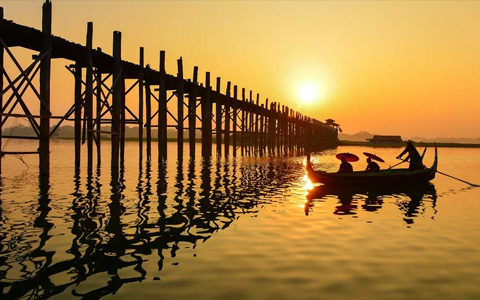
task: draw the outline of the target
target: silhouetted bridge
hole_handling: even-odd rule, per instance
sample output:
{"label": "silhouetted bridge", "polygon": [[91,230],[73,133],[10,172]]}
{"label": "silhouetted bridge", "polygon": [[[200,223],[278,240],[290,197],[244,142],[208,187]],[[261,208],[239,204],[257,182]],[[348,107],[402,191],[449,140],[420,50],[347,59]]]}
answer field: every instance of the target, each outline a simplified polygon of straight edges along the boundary
{"label": "silhouetted bridge", "polygon": [[[144,48],[139,50],[139,64],[122,61],[121,32],[113,32],[113,55],[104,54],[100,48],[93,49],[93,24],[88,22],[86,45],[80,45],[52,35],[52,3],[48,0],[43,5],[42,31],[28,27],[4,19],[1,7],[0,29],[0,91],[1,120],[0,124],[0,150],[2,145],[2,139],[39,139],[39,151],[2,151],[1,156],[11,154],[39,154],[40,174],[48,174],[50,162],[50,138],[65,120],[74,122],[75,134],[75,166],[80,167],[80,150],[83,143],[87,143],[87,167],[90,173],[93,167],[95,149],[97,165],[101,163],[101,134],[111,135],[111,168],[117,171],[125,156],[125,124],[138,124],[140,156],[146,147],[147,160],[151,158],[152,128],[158,128],[158,155],[159,161],[167,157],[167,128],[172,127],[177,129],[178,154],[183,154],[184,129],[189,131],[189,155],[195,157],[195,129],[202,130],[202,157],[211,156],[215,135],[216,155],[238,155],[270,155],[314,150],[337,142],[337,129],[324,123],[301,114],[279,103],[266,101],[261,104],[259,94],[254,95],[227,82],[225,94],[221,94],[221,79],[217,77],[214,91],[207,71],[204,84],[199,83],[198,67],[194,67],[192,80],[185,79],[181,57],[177,60],[178,72],[176,76],[167,74],[165,68],[165,52],[160,50],[160,63],[158,72],[144,63]],[[67,68],[73,75],[75,82],[74,103],[63,116],[52,116],[50,95],[51,59],[62,58],[73,62]],[[8,118],[27,118],[36,136],[26,137],[1,134],[2,127]],[[11,51],[10,47],[20,47],[39,52],[28,67],[22,67]],[[27,90],[32,90],[40,102],[40,114],[33,114],[22,97]],[[127,106],[125,98],[134,88],[138,90],[138,113],[134,114]],[[10,77],[4,68],[4,57],[9,57],[21,73],[15,78]],[[176,114],[172,113],[167,104],[171,99],[176,99]],[[35,87],[33,80],[39,72],[39,88]],[[55,127],[51,128],[50,120],[59,120]],[[14,113],[14,108],[21,108],[23,113]],[[127,80],[135,80],[128,88]],[[168,115],[174,124],[167,124]],[[102,128],[102,124],[111,124],[107,127]]]}

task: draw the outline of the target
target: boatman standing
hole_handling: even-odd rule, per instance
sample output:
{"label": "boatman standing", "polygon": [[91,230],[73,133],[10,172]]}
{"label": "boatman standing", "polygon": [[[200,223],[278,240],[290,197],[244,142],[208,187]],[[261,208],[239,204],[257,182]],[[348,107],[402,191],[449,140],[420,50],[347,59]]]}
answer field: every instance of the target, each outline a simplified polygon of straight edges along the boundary
{"label": "boatman standing", "polygon": [[410,161],[409,169],[412,170],[417,170],[424,169],[422,158],[417,150],[413,144],[411,140],[409,140],[406,147],[402,153],[398,156],[397,157],[398,159],[402,159],[402,156],[407,153],[408,153],[408,155],[404,161]]}

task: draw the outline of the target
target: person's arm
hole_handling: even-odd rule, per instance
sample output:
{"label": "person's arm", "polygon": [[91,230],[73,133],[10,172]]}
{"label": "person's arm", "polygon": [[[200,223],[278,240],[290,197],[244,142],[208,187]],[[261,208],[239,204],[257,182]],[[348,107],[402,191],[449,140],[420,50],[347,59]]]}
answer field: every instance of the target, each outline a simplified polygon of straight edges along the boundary
{"label": "person's arm", "polygon": [[401,159],[402,156],[408,152],[408,147],[406,147],[403,151],[403,152],[396,157],[399,159]]}

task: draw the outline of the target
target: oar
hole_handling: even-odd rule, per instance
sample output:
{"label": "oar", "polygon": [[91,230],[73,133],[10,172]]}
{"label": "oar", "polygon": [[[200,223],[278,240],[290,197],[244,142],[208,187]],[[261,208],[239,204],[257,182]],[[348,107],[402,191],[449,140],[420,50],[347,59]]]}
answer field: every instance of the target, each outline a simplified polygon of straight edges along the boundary
{"label": "oar", "polygon": [[398,163],[393,166],[392,166],[388,169],[391,169],[403,163],[409,161],[407,160],[402,160],[402,161]]}
{"label": "oar", "polygon": [[437,174],[438,173],[443,175],[457,180],[470,185],[474,187],[480,187],[480,185],[474,184],[458,178],[444,173],[437,170]]}

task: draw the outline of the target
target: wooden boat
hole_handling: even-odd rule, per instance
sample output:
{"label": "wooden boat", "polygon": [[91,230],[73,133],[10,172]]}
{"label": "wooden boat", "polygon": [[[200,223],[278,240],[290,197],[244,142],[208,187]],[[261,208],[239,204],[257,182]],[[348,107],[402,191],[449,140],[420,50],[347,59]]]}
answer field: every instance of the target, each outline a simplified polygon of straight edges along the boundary
{"label": "wooden boat", "polygon": [[357,171],[349,173],[330,173],[319,170],[315,170],[311,164],[309,154],[307,157],[307,170],[308,176],[313,183],[323,183],[327,185],[389,185],[406,184],[428,182],[434,178],[437,171],[438,156],[436,147],[434,161],[431,167],[419,170],[399,169],[386,169],[375,172]]}

